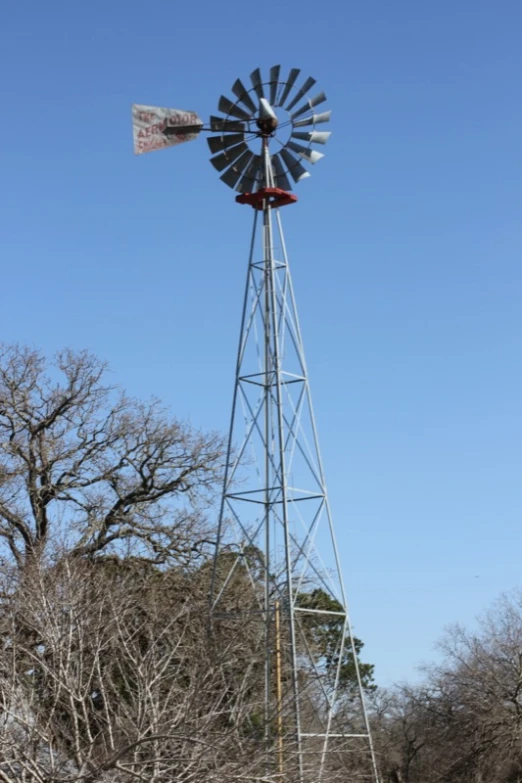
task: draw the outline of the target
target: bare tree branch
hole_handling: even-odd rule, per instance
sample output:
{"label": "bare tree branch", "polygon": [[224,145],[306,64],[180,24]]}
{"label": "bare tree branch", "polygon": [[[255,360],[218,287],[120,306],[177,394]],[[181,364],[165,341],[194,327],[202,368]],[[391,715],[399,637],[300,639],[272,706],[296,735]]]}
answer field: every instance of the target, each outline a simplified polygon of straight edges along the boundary
{"label": "bare tree branch", "polygon": [[110,549],[115,552],[120,544],[134,545],[138,554],[160,564],[172,557],[192,560],[199,552],[180,533],[189,531],[193,542],[209,540],[204,513],[221,481],[224,458],[223,440],[215,435],[205,435],[168,416],[157,401],[146,404],[128,398],[104,383],[106,367],[89,353],[61,352],[50,366],[38,352],[15,346],[0,347],[0,537],[19,566],[28,559],[41,557],[53,536],[76,555],[91,556]]}

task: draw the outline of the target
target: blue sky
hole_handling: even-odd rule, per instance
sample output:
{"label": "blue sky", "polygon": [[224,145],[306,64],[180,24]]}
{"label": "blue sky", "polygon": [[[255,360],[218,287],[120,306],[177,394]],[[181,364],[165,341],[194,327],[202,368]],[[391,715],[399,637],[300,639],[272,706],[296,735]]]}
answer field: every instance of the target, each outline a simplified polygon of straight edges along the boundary
{"label": "blue sky", "polygon": [[520,584],[522,408],[521,222],[522,212],[522,6],[518,0],[439,2],[309,2],[275,4],[100,0],[83,3],[27,0],[4,8],[0,36],[3,111],[0,126],[1,339],[37,345],[50,354],[62,346],[87,347],[110,363],[114,380],[136,396],[156,395],[198,427],[223,430],[227,427],[251,214],[237,205],[210,165],[204,140],[138,158],[133,156],[130,111],[133,102],[193,109],[207,117],[236,78],[278,63],[313,75],[328,94],[332,135],[325,158],[296,190],[300,202],[282,213],[300,313],[323,454],[354,624],[381,684],[416,677],[416,664],[436,658],[433,646],[447,622],[468,623],[501,592]]}

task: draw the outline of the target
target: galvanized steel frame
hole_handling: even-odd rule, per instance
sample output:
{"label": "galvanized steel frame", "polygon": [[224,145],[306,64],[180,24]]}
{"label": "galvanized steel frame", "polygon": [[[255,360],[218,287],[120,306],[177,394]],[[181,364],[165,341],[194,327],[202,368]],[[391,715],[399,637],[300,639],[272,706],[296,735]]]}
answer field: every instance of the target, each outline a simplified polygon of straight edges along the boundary
{"label": "galvanized steel frame", "polygon": [[[275,594],[285,607],[292,671],[294,734],[300,781],[306,780],[303,759],[303,743],[310,738],[323,740],[317,782],[323,779],[332,738],[365,739],[370,757],[371,775],[375,783],[379,780],[360,671],[348,613],[339,555],[328,500],[302,340],[279,209],[267,198],[263,201],[262,222],[258,220],[259,211],[255,209],[242,314],[228,444],[227,463],[219,520],[211,594],[211,616],[219,615],[219,605],[240,558],[236,560],[223,584],[217,585],[217,565],[221,552],[231,544],[225,530],[229,516],[235,529],[235,543],[239,553],[249,547],[263,544],[264,566],[264,595],[262,611],[265,624],[265,741],[270,744],[269,720],[273,712],[272,679],[272,654],[270,632]],[[323,732],[302,731],[300,709],[301,700],[296,628],[303,613],[341,616],[343,623],[341,650],[332,693],[323,693],[329,706]],[[342,650],[348,644],[352,650],[359,695],[363,730],[352,734],[341,734],[332,727],[337,706]],[[255,437],[264,449],[263,486],[239,488],[234,483],[246,451]],[[341,613],[298,607],[296,599],[310,577],[342,606]],[[301,454],[319,489],[312,492],[292,487],[287,466],[297,451]],[[290,530],[289,509],[312,500],[319,501],[300,539]],[[322,514],[333,560],[318,565],[317,527]],[[261,365],[258,372],[244,372],[246,348],[251,341],[262,342]],[[262,138],[263,176],[260,186],[275,187],[269,150],[269,138]],[[262,510],[253,529],[244,522],[236,506],[242,503],[260,505]],[[284,349],[289,337],[300,372],[286,372],[284,368]],[[283,398],[290,385],[302,385],[287,414],[284,407]],[[238,411],[242,404],[245,415],[243,437],[238,449],[233,449],[238,433]],[[284,555],[275,551],[271,532],[282,527]],[[308,411],[310,441],[301,430],[300,419],[304,408]],[[281,258],[274,257],[273,212],[280,243]],[[260,388],[257,403],[253,405],[245,391],[246,386]],[[263,261],[256,261],[256,244],[261,222]],[[328,575],[328,566],[335,571],[335,589]],[[254,335],[259,321],[261,334]],[[254,576],[249,574],[255,590]]]}

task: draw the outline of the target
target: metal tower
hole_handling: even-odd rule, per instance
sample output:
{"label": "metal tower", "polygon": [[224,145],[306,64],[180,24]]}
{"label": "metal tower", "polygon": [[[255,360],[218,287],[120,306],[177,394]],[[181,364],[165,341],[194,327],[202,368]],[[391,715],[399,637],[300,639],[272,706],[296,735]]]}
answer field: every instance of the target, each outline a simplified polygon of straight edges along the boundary
{"label": "metal tower", "polygon": [[[361,779],[360,757],[367,753],[366,777],[378,778],[364,701],[363,682],[348,617],[340,563],[332,524],[311,399],[305,357],[279,208],[295,201],[287,174],[297,181],[308,175],[298,157],[314,164],[322,155],[311,148],[312,143],[325,143],[330,134],[296,129],[329,120],[330,112],[313,116],[313,108],[326,99],[323,92],[306,101],[306,95],[315,80],[309,79],[291,96],[298,72],[295,68],[286,81],[279,81],[279,69],[275,67],[265,85],[258,70],[251,75],[253,90],[247,91],[239,81],[234,84],[235,104],[222,97],[218,106],[226,115],[213,123],[223,134],[208,140],[217,169],[227,165],[223,180],[243,193],[236,200],[255,209],[241,324],[228,447],[228,468],[224,484],[212,589],[211,613],[218,619],[236,611],[232,597],[240,572],[245,591],[250,590],[252,611],[257,607],[264,621],[264,726],[266,742],[275,749],[273,767],[284,779],[314,781],[330,778],[341,769],[350,770],[350,760],[357,754],[357,779]],[[239,124],[254,121],[256,129],[251,138],[261,149],[252,151]]]}
{"label": "metal tower", "polygon": [[[253,222],[236,366],[227,460],[211,588],[211,621],[216,633],[232,634],[239,625],[250,624],[257,652],[244,681],[250,680],[241,718],[267,749],[265,774],[287,783],[316,783],[331,779],[379,782],[364,696],[365,672],[361,669],[351,628],[320,453],[303,346],[280,213],[282,207],[298,201],[289,184],[310,176],[300,161],[314,163],[322,157],[311,144],[325,144],[330,134],[316,131],[314,126],[329,121],[331,112],[314,114],[314,107],[326,100],[324,93],[306,98],[316,80],[309,78],[297,89],[300,70],[292,69],[287,77],[280,80],[280,67],[275,65],[264,83],[259,68],[252,73],[250,90],[238,79],[231,88],[236,100],[220,96],[219,116],[210,117],[210,129],[219,134],[208,138],[212,163],[225,183],[240,192],[235,201],[253,207]],[[135,150],[140,152],[190,140],[206,129],[196,113],[135,106]],[[153,120],[157,131],[137,135]]]}

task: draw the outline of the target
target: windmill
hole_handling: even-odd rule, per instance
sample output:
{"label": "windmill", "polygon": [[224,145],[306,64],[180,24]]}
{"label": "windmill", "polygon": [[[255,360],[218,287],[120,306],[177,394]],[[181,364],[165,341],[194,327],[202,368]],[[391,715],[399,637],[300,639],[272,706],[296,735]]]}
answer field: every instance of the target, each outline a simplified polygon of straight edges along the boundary
{"label": "windmill", "polygon": [[326,143],[331,133],[315,128],[329,122],[331,111],[315,112],[327,100],[324,92],[309,94],[316,82],[310,76],[299,87],[300,69],[293,69],[282,78],[280,66],[273,66],[265,82],[259,69],[252,71],[249,88],[238,78],[232,86],[233,97],[220,96],[217,113],[206,126],[195,112],[144,106],[133,106],[135,152],[140,153],[193,140],[205,129],[215,133],[208,138],[212,164],[225,184],[237,191],[236,202],[253,207],[253,223],[237,356],[226,469],[219,520],[210,599],[211,624],[215,633],[233,633],[239,622],[253,622],[258,631],[256,664],[262,672],[258,701],[248,717],[266,748],[266,774],[291,783],[318,783],[340,773],[344,779],[379,782],[364,696],[365,673],[358,660],[357,641],[352,634],[320,453],[303,346],[281,218],[280,208],[298,201],[290,187],[310,175],[304,164],[314,164],[324,156],[316,148]]}

